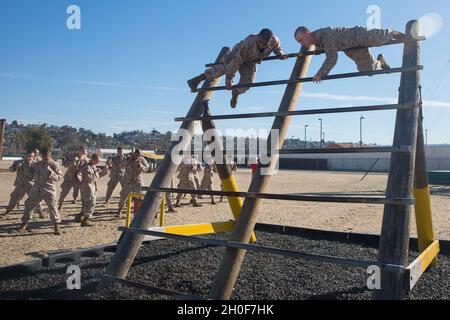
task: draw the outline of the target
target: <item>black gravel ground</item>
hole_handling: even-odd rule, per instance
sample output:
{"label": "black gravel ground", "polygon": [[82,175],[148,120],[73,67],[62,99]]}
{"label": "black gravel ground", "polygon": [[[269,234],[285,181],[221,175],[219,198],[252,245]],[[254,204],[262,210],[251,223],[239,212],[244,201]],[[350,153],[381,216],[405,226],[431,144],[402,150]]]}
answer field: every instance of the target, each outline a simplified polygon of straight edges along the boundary
{"label": "black gravel ground", "polygon": [[[309,299],[371,299],[371,292],[366,289],[367,273],[361,268],[339,266],[259,253],[247,252],[232,298],[237,300],[264,299],[300,300]],[[203,245],[192,244],[173,240],[163,240],[148,242],[142,247],[129,274],[129,279],[200,296],[207,296],[225,249]],[[99,280],[91,276],[93,272],[102,272],[111,259],[107,257],[88,259],[81,263],[82,277],[82,290],[66,290],[66,267],[45,270],[32,273],[20,273],[6,272],[0,273],[0,299],[168,299],[168,297],[124,286],[114,285],[100,292],[94,291]],[[376,248],[337,241],[314,240],[301,237],[267,232],[257,232],[258,244],[313,253],[362,259],[376,259],[377,253]],[[438,268],[431,269],[423,276],[407,299],[450,299],[450,255],[440,255]],[[228,238],[227,234],[212,236],[216,238]],[[411,262],[418,253],[412,252],[410,258]]]}

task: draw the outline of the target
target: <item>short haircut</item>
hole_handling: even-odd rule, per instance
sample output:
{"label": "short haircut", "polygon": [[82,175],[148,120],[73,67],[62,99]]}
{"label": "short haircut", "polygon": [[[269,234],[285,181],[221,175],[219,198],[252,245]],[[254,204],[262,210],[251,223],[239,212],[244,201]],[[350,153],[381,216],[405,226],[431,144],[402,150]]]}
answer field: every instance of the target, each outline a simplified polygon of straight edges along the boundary
{"label": "short haircut", "polygon": [[26,156],[28,157],[29,156],[35,156],[35,152],[34,151],[31,151],[27,152]]}
{"label": "short haircut", "polygon": [[122,146],[119,146],[118,148],[117,146],[117,150],[123,150]]}
{"label": "short haircut", "polygon": [[267,42],[269,42],[273,35],[273,32],[269,29],[265,28],[261,30],[259,34],[260,37]]}
{"label": "short haircut", "polygon": [[134,154],[140,155],[141,154],[141,150],[139,149],[135,149]]}
{"label": "short haircut", "polygon": [[43,151],[43,157],[47,157],[48,156],[52,157],[52,154],[50,150],[45,150],[47,151]]}
{"label": "short haircut", "polygon": [[91,155],[91,159],[94,160],[99,160],[99,155],[95,153]]}
{"label": "short haircut", "polygon": [[304,26],[301,26],[297,28],[294,34],[294,38],[297,34],[298,33],[300,33],[305,34],[311,32],[308,28]]}

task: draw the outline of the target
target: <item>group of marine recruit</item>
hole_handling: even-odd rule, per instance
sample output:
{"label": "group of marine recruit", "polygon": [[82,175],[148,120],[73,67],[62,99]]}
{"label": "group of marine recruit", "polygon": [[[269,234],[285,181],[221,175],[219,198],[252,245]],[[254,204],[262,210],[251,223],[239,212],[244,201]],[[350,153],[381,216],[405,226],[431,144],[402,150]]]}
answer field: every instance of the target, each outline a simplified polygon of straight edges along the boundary
{"label": "group of marine recruit", "polygon": [[[306,50],[314,45],[316,51],[323,50],[326,55],[326,60],[313,78],[314,83],[320,83],[329,73],[337,63],[338,52],[342,51],[356,63],[358,71],[364,71],[385,70],[390,68],[382,53],[375,60],[370,52],[369,47],[384,45],[394,40],[404,41],[406,37],[403,33],[389,29],[368,29],[364,27],[341,27],[337,28],[327,27],[312,32],[304,26],[296,28],[294,35],[295,40],[303,46]],[[239,95],[246,92],[249,88],[233,88],[233,79],[238,71],[240,75],[240,80],[238,84],[246,84],[255,82],[257,65],[273,52],[279,59],[283,60],[287,58],[283,52],[280,41],[270,29],[263,29],[257,34],[252,34],[234,46],[231,51],[224,55],[217,64],[208,69],[203,73],[189,80],[188,85],[194,93],[202,81],[211,81],[225,75],[225,84],[227,89],[232,91],[232,97],[230,103],[231,108],[236,108]]]}
{"label": "group of marine recruit", "polygon": [[[45,202],[48,208],[50,219],[54,225],[54,235],[60,235],[61,216],[59,212],[62,208],[66,197],[73,187],[73,203],[74,205],[80,192],[82,205],[80,213],[75,216],[75,222],[81,223],[82,227],[93,227],[92,219],[97,200],[97,180],[109,173],[105,203],[107,205],[117,185],[121,185],[120,197],[118,205],[117,218],[122,218],[122,212],[129,194],[140,194],[143,186],[143,174],[149,170],[148,163],[142,155],[139,149],[130,154],[124,156],[122,147],[117,148],[117,152],[113,157],[109,157],[103,170],[98,168],[99,158],[98,154],[92,154],[89,158],[86,147],[81,146],[76,153],[70,155],[62,162],[67,169],[63,177],[61,168],[57,161],[53,160],[51,152],[44,152],[41,158],[38,148],[27,153],[26,157],[13,163],[9,170],[16,173],[13,192],[11,193],[4,217],[8,216],[12,210],[18,206],[23,197],[27,194],[28,198],[24,201],[24,210],[20,227],[16,229],[11,229],[9,233],[22,233],[30,231],[29,223],[33,211],[39,214],[39,218],[44,219],[41,202]],[[203,169],[201,163],[191,156],[186,156],[177,171],[179,181],[178,188],[197,190],[212,190],[213,178],[214,174],[217,170],[214,162],[207,164]],[[165,199],[169,212],[175,212],[171,194],[166,192]],[[60,196],[58,202],[56,196],[56,183],[62,179]],[[199,206],[196,195],[191,195],[191,202],[195,208]],[[175,207],[179,207],[183,194],[179,193],[176,199]],[[204,170],[203,178],[200,183],[199,174],[201,170]],[[237,167],[233,162],[231,170],[236,171]],[[211,204],[215,204],[215,199],[211,195]]]}
{"label": "group of marine recruit", "polygon": [[[122,187],[118,208],[117,217],[121,219],[121,212],[125,206],[127,197],[131,193],[140,193],[143,182],[143,173],[148,172],[148,163],[141,155],[140,150],[136,150],[131,154],[126,156],[122,154],[122,148],[118,147],[118,152],[113,158],[109,159],[104,169],[98,169],[99,158],[98,154],[92,154],[89,158],[86,147],[80,147],[76,154],[71,155],[62,162],[67,169],[64,177],[58,162],[53,159],[50,151],[44,152],[41,157],[37,149],[27,153],[25,158],[14,162],[10,168],[11,172],[17,172],[14,188],[4,216],[8,216],[11,211],[17,206],[26,193],[28,197],[24,203],[24,210],[20,227],[16,229],[11,229],[9,233],[22,233],[30,231],[29,224],[33,210],[39,212],[40,218],[44,218],[41,209],[41,202],[44,201],[48,208],[50,219],[54,225],[54,234],[60,235],[61,216],[59,212],[62,208],[65,198],[73,187],[73,203],[75,203],[80,191],[82,205],[80,213],[76,215],[75,220],[83,227],[89,227],[93,225],[91,219],[93,215],[97,196],[97,182],[99,178],[110,173],[106,198],[107,204],[115,187],[120,182]],[[56,197],[56,183],[63,179],[59,201]]]}

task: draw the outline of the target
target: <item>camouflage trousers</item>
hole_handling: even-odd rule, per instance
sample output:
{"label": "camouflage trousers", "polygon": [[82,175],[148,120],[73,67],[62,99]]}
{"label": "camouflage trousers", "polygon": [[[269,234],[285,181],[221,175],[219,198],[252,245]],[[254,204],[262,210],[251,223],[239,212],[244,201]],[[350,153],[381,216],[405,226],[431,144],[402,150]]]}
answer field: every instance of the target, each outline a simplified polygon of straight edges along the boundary
{"label": "camouflage trousers", "polygon": [[375,60],[370,51],[369,46],[380,46],[384,45],[389,42],[393,39],[393,35],[392,30],[388,29],[377,29],[369,30],[361,29],[357,34],[355,41],[361,48],[344,50],[345,54],[356,63],[358,71],[362,72],[367,71],[373,71],[381,69],[381,63],[377,60]]}
{"label": "camouflage trousers", "polygon": [[[204,190],[213,191],[213,185],[212,181],[209,180],[211,179],[203,179],[201,183],[200,189]],[[211,200],[214,201],[214,196],[212,195],[210,195]]]}
{"label": "camouflage trousers", "polygon": [[[190,189],[194,190],[198,189],[196,187],[195,178],[190,176],[191,177],[181,177],[178,184],[178,189]],[[180,201],[183,195],[184,194],[179,193],[176,198],[177,202]],[[191,197],[193,201],[195,201],[197,197],[195,194],[191,194]]]}
{"label": "camouflage trousers", "polygon": [[22,219],[22,223],[27,224],[31,217],[31,212],[42,200],[46,203],[52,223],[61,223],[61,218],[57,209],[56,204],[56,191],[52,190],[48,190],[36,185],[34,185],[30,191],[28,199],[24,203],[25,207],[24,212]]}
{"label": "camouflage trousers", "polygon": [[114,174],[112,175],[111,175],[109,180],[107,184],[107,188],[106,197],[105,197],[107,201],[111,198],[112,194],[116,187],[119,182],[122,186],[122,178],[124,177],[118,174]]}
{"label": "camouflage trousers", "polygon": [[82,206],[80,215],[82,219],[87,218],[92,218],[96,204],[97,188],[95,184],[91,185],[81,185],[80,190]]}
{"label": "camouflage trousers", "polygon": [[[236,62],[235,61],[233,54],[229,53],[223,56],[218,64],[210,68],[205,71],[205,76],[208,81],[219,78],[220,77],[227,73],[229,69],[235,70],[234,66]],[[240,79],[238,84],[243,84],[252,83],[255,81],[257,68],[256,63],[248,62],[241,65],[239,69]],[[239,88],[232,91],[237,94],[242,94],[249,90],[249,88]]]}
{"label": "camouflage trousers", "polygon": [[[13,191],[10,195],[10,200],[6,209],[9,211],[15,210],[14,209],[27,193],[29,196],[29,193],[32,187],[32,185],[28,184],[25,184],[21,185],[16,185]],[[34,211],[37,213],[41,213],[42,211],[42,206],[40,202],[36,207]]]}
{"label": "camouflage trousers", "polygon": [[132,193],[141,193],[141,190],[142,186],[140,182],[135,182],[137,183],[123,183],[122,185],[122,189],[120,193],[119,206],[119,211],[122,211],[126,204],[127,199],[129,194]]}
{"label": "camouflage trousers", "polygon": [[63,203],[66,197],[69,193],[72,187],[73,187],[73,198],[75,201],[78,196],[79,192],[80,182],[78,179],[68,180],[65,179],[61,185],[61,191],[59,199],[59,203]]}

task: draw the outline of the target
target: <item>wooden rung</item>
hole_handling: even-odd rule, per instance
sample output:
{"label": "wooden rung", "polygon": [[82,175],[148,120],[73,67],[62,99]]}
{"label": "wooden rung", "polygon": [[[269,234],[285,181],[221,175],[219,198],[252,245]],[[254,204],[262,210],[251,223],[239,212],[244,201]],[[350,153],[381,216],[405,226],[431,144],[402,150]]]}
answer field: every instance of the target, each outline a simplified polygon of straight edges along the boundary
{"label": "wooden rung", "polygon": [[[288,58],[296,58],[304,56],[313,55],[319,55],[325,53],[325,51],[323,50],[315,50],[311,51],[307,51],[300,53],[302,54],[296,53],[286,54],[287,59]],[[384,45],[382,46],[398,44],[404,43],[408,41],[423,41],[427,39],[424,37],[417,37],[417,39],[405,40],[395,40],[391,41]],[[280,59],[276,56],[271,56],[261,60],[264,61],[278,60]],[[218,64],[216,63],[209,63],[204,66],[206,67],[211,67]],[[352,48],[354,49],[358,49],[362,47],[356,47],[358,48]],[[256,62],[258,61],[254,61],[254,63]]]}
{"label": "wooden rung", "polygon": [[266,199],[279,200],[294,201],[317,202],[349,203],[382,204],[405,205],[415,205],[415,199],[403,199],[399,198],[393,199],[389,199],[383,196],[363,197],[357,194],[341,196],[342,195],[335,195],[327,194],[323,195],[301,194],[279,194],[267,193],[245,192],[233,192],[209,190],[200,190],[173,188],[159,188],[153,187],[148,188],[148,192],[162,192],[188,194],[208,195],[219,196],[236,197],[260,199]]}
{"label": "wooden rung", "polygon": [[[382,70],[368,71],[347,73],[341,74],[329,75],[323,78],[322,81],[328,80],[332,80],[348,78],[362,77],[396,73],[413,72],[424,69],[420,64],[420,66],[404,68],[400,67],[394,68],[387,70]],[[239,84],[232,87],[232,89],[247,88],[259,87],[279,85],[295,84],[298,83],[313,82],[313,77],[302,78],[285,80],[279,80],[262,82],[250,83]],[[214,86],[212,87],[204,87],[194,90],[193,92],[215,91],[228,90],[225,86]]]}
{"label": "wooden rung", "polygon": [[277,117],[294,116],[303,115],[326,114],[341,113],[358,112],[377,111],[381,111],[412,108],[417,106],[412,104],[408,105],[394,104],[387,104],[383,105],[359,106],[351,107],[337,108],[315,109],[303,110],[287,112],[273,112],[251,113],[240,114],[218,115],[212,116],[190,117],[181,117],[175,118],[175,120],[180,122],[185,121],[213,120],[240,119],[254,118],[269,117]]}

